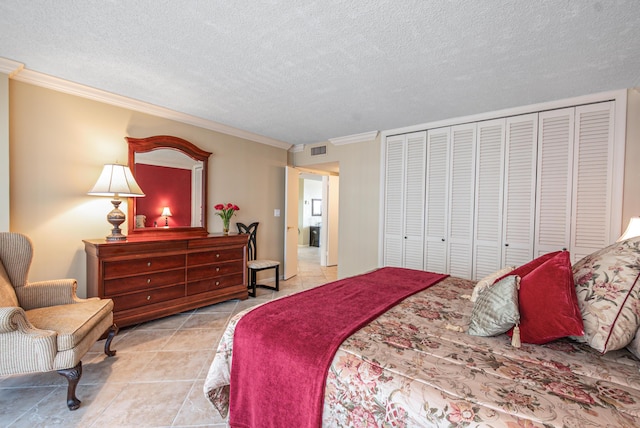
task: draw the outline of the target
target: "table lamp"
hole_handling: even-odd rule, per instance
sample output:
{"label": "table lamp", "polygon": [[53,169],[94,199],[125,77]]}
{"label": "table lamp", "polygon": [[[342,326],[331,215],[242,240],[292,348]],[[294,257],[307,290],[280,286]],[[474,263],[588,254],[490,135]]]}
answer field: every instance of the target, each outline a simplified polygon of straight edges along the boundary
{"label": "table lamp", "polygon": [[636,217],[631,217],[627,227],[625,231],[617,240],[618,242],[638,236],[640,236],[640,217],[634,216]]}
{"label": "table lamp", "polygon": [[126,236],[121,233],[120,225],[125,221],[126,216],[119,208],[121,201],[118,197],[139,197],[145,195],[135,180],[128,166],[117,164],[106,164],[103,169],[95,185],[88,193],[89,195],[102,196],[110,196],[114,198],[111,201],[115,209],[108,213],[107,220],[113,227],[111,234],[106,237],[106,241],[122,241],[126,240]]}
{"label": "table lamp", "polygon": [[168,206],[164,206],[161,215],[165,217],[165,227],[168,227],[168,216],[172,216],[172,214],[169,207]]}

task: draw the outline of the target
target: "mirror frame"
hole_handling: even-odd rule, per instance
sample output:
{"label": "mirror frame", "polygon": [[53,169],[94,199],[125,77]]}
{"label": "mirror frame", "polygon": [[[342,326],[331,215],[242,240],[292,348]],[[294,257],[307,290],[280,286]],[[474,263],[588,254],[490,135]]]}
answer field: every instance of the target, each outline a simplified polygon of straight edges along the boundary
{"label": "mirror frame", "polygon": [[207,209],[208,159],[212,153],[203,150],[186,140],[177,137],[165,135],[161,135],[144,138],[125,137],[128,144],[128,164],[135,178],[135,154],[153,151],[159,149],[173,149],[179,151],[195,160],[203,162],[202,177],[202,199],[203,203],[202,210],[202,227],[188,227],[184,226],[167,228],[135,228],[136,198],[128,198],[128,236],[132,238],[168,238],[181,237],[204,236],[208,235],[207,226]]}

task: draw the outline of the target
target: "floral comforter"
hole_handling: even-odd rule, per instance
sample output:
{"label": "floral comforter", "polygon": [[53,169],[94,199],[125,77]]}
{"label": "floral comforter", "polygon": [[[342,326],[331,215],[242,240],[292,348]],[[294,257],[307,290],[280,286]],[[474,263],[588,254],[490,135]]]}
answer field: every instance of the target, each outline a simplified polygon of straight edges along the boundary
{"label": "floral comforter", "polygon": [[[528,427],[640,427],[640,362],[624,349],[602,355],[585,345],[566,339],[543,345],[523,344],[521,348],[513,348],[507,335],[485,338],[466,335],[472,304],[468,299],[475,284],[471,281],[450,277],[426,290],[408,298],[348,338],[337,351],[327,375],[323,416],[323,427],[453,427],[457,426]],[[233,333],[240,314],[232,319],[220,342],[204,386],[204,393],[223,417],[227,415]]]}

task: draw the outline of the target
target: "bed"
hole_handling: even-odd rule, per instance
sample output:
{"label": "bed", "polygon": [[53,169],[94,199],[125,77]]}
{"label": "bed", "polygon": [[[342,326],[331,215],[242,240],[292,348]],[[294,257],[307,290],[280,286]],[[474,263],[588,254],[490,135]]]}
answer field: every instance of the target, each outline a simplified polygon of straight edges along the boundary
{"label": "bed", "polygon": [[[497,272],[486,284],[449,276],[404,299],[347,337],[339,346],[330,361],[322,394],[321,425],[327,427],[360,426],[415,427],[440,426],[547,427],[640,427],[640,339],[634,338],[640,323],[640,296],[636,282],[640,271],[640,239],[632,239],[606,248],[589,256],[572,266],[567,264],[568,254],[550,253],[510,272]],[[506,332],[491,336],[469,335],[470,325],[477,321],[478,303],[510,278],[517,278],[519,321],[522,343],[514,347],[515,325]],[[221,340],[204,385],[205,395],[224,418],[228,413],[235,329],[246,311],[231,320]],[[578,326],[585,331],[583,335],[564,337]],[[541,292],[547,300],[528,301]],[[264,426],[283,426],[271,419]],[[273,402],[286,391],[274,391]],[[536,323],[542,326],[542,333],[531,328]],[[577,306],[579,321],[571,312]],[[396,273],[398,283],[404,278]],[[268,308],[271,302],[259,307]]]}

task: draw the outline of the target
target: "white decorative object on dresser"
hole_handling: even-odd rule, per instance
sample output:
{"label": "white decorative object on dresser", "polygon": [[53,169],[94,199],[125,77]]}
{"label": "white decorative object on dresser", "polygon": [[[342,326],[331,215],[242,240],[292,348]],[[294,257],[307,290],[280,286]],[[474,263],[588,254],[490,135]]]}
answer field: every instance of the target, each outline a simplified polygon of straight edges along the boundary
{"label": "white decorative object on dresser", "polygon": [[456,119],[383,132],[382,141],[381,254],[381,266],[401,266],[446,273],[470,279],[480,278],[506,265],[520,265],[543,253],[564,249],[569,250],[574,261],[614,241],[619,236],[622,217],[622,188],[624,169],[626,91],[609,93]]}

